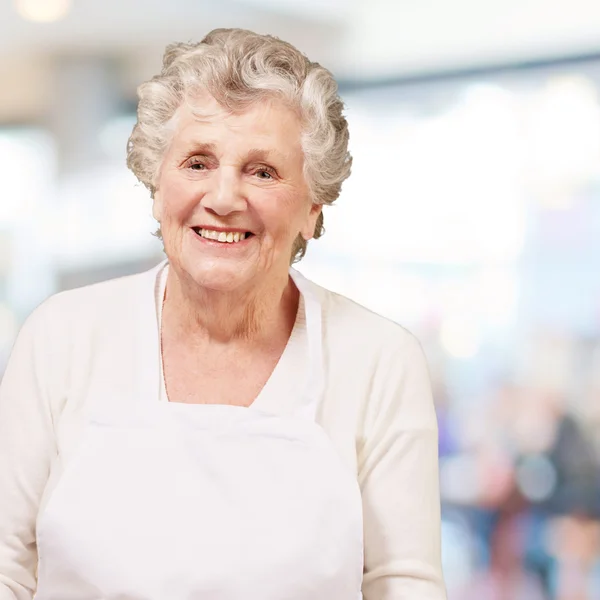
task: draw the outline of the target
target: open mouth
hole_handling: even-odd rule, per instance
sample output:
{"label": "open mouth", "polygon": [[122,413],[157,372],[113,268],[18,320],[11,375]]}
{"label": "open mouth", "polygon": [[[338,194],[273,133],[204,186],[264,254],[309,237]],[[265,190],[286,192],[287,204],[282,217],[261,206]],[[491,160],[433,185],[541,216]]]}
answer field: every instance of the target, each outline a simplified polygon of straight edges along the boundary
{"label": "open mouth", "polygon": [[193,231],[199,236],[205,239],[223,243],[237,243],[254,235],[250,232],[230,231],[231,232],[223,231],[218,231],[196,227],[192,227]]}

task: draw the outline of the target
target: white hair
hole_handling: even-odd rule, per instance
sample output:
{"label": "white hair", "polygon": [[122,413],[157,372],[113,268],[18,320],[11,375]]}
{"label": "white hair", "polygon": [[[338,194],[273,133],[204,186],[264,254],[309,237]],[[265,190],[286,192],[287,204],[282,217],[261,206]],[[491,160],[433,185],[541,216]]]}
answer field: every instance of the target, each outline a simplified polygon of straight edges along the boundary
{"label": "white hair", "polygon": [[[228,110],[239,111],[260,100],[275,98],[280,99],[297,112],[302,123],[303,132],[301,142],[304,155],[304,173],[314,204],[331,205],[340,194],[342,182],[349,176],[352,162],[348,150],[348,127],[337,85],[330,71],[310,60],[292,45],[275,37],[240,29],[215,29],[198,44],[175,43],[166,48],[161,73],[138,87],[138,118],[128,142],[127,165],[154,196],[161,163],[173,133],[169,124],[183,102],[206,91]],[[307,243],[300,235],[293,249],[292,261],[304,257]],[[315,227],[314,238],[320,237],[324,231],[322,213]]]}

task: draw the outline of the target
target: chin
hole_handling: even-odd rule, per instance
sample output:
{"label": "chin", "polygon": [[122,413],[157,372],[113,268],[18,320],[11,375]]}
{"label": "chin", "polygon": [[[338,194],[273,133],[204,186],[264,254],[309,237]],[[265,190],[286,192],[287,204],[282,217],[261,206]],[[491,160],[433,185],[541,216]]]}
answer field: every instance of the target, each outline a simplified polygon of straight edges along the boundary
{"label": "chin", "polygon": [[255,275],[254,270],[245,265],[233,264],[223,264],[230,261],[221,261],[217,263],[212,262],[208,265],[202,264],[202,261],[198,261],[185,270],[193,281],[201,287],[209,290],[221,292],[232,292],[238,289],[247,287],[252,281]]}

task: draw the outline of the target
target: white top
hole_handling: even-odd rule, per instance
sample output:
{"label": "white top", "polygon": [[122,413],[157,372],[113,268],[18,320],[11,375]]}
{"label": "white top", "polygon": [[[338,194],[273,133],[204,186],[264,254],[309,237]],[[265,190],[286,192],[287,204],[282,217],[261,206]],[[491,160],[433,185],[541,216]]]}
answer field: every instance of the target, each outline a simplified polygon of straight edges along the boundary
{"label": "white top", "polygon": [[[289,271],[304,300],[308,361],[304,380],[297,381],[293,416],[281,416],[255,408],[210,404],[199,405],[158,401],[159,365],[155,358],[160,354],[155,305],[138,305],[132,331],[123,345],[140,339],[131,368],[137,368],[137,395],[108,386],[123,354],[105,358],[89,375],[86,402],[89,418],[76,453],[72,456],[37,523],[38,578],[35,600],[166,600],[362,600],[364,560],[362,494],[354,471],[343,462],[329,436],[315,421],[323,396],[322,308],[308,281],[295,270]],[[211,387],[201,389],[210,403]]]}
{"label": "white top", "polygon": [[[356,473],[363,499],[365,569],[363,592],[365,600],[445,600],[440,563],[440,515],[437,457],[437,429],[427,369],[421,348],[413,336],[404,329],[338,295],[312,284],[322,308],[325,390],[317,419],[348,466]],[[106,359],[118,357],[120,367],[106,383],[107,390],[118,388],[122,394],[137,387],[134,375],[135,346],[144,344],[144,340],[131,340],[135,314],[144,303],[151,303],[160,315],[160,268],[148,272],[58,294],[46,301],[26,321],[17,340],[0,389],[0,600],[31,599],[36,586],[36,522],[79,442],[85,419],[87,384]],[[292,413],[297,381],[306,368],[305,325],[301,305],[290,341],[270,380],[252,406],[281,415]],[[156,381],[157,393],[163,383]]]}

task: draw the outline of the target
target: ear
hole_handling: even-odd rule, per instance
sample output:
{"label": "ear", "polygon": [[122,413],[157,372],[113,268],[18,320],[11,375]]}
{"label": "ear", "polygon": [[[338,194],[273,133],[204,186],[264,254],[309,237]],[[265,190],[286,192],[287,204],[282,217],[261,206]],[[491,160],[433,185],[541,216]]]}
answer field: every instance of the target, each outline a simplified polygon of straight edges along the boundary
{"label": "ear", "polygon": [[300,232],[304,240],[309,240],[313,238],[315,230],[317,220],[322,211],[322,205],[317,204],[313,203],[311,206],[303,227]]}
{"label": "ear", "polygon": [[162,218],[163,208],[162,195],[160,190],[156,189],[153,195],[153,199],[152,214],[154,219],[159,223],[161,222]]}

